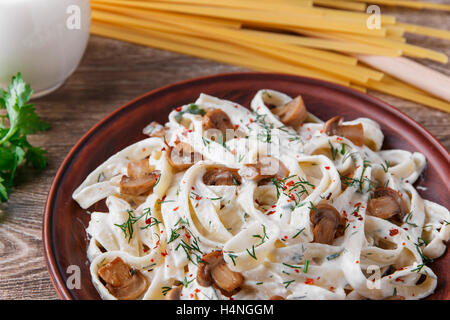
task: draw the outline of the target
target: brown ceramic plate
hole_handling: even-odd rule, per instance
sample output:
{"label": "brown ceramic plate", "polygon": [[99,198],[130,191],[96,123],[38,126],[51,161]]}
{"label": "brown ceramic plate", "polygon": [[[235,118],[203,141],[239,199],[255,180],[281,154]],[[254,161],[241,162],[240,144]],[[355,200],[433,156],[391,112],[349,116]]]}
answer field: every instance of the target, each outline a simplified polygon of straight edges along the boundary
{"label": "brown ceramic plate", "polygon": [[[255,93],[260,89],[267,88],[281,91],[291,96],[302,95],[309,110],[322,119],[328,119],[336,115],[343,115],[347,120],[359,117],[368,117],[380,123],[385,136],[384,149],[398,148],[413,151],[420,151],[426,155],[428,162],[425,172],[417,183],[428,189],[419,191],[424,198],[437,202],[449,208],[450,204],[449,190],[450,186],[450,156],[447,150],[428,132],[410,118],[393,107],[371,96],[337,85],[317,80],[288,75],[256,73],[235,73],[200,78],[179,83],[152,91],[120,108],[99,123],[83,136],[66,157],[57,174],[51,187],[45,209],[43,235],[45,252],[48,269],[59,296],[63,299],[99,299],[99,295],[92,285],[86,255],[87,245],[85,229],[89,221],[90,216],[73,201],[71,196],[76,187],[80,185],[87,175],[108,158],[125,147],[143,138],[141,131],[150,121],[166,122],[169,112],[175,107],[195,101],[201,92],[237,102],[247,107]],[[445,256],[432,263],[431,267],[439,277],[438,287],[430,299],[449,299],[450,275],[447,271],[450,265],[450,257],[447,250]],[[71,273],[66,273],[69,265],[79,266],[81,270],[81,289],[69,289],[66,282]]]}

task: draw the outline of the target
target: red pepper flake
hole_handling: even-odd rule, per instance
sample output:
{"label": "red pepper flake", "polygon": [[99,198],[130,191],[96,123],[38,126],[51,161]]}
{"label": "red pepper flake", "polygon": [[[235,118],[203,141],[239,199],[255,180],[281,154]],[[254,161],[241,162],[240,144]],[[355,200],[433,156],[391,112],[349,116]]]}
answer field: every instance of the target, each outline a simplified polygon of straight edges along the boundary
{"label": "red pepper flake", "polygon": [[146,225],[147,224],[150,224],[151,222],[151,218],[149,218],[145,220]]}
{"label": "red pepper flake", "polygon": [[[156,249],[159,245],[159,239],[156,243],[155,247],[152,249]],[[153,262],[153,258],[151,261]]]}
{"label": "red pepper flake", "polygon": [[234,105],[234,106],[237,110],[238,106],[238,105]]}
{"label": "red pepper flake", "polygon": [[322,130],[320,130],[320,132],[322,135],[324,131]]}
{"label": "red pepper flake", "polygon": [[359,202],[355,204],[354,207],[361,206],[361,202]]}
{"label": "red pepper flake", "polygon": [[307,131],[311,131],[311,128],[309,127],[308,126]]}
{"label": "red pepper flake", "polygon": [[401,244],[404,246],[407,244],[404,242]]}
{"label": "red pepper flake", "polygon": [[327,170],[330,170],[330,167],[329,166],[325,166],[326,171]]}
{"label": "red pepper flake", "polygon": [[253,119],[250,119],[250,123],[253,123]]}
{"label": "red pepper flake", "polygon": [[332,286],[330,286],[330,290],[333,291],[336,289]]}
{"label": "red pepper flake", "polygon": [[285,237],[283,238],[287,240],[289,238],[287,236],[283,236]]}
{"label": "red pepper flake", "polygon": [[359,264],[359,260],[358,261],[357,259],[356,264]]}
{"label": "red pepper flake", "polygon": [[151,259],[152,264],[154,261],[154,259]]}
{"label": "red pepper flake", "polygon": [[241,125],[237,124],[235,126],[235,130],[237,130],[240,126]]}
{"label": "red pepper flake", "polygon": [[342,141],[343,139],[339,137],[337,137],[336,140],[338,141]]}
{"label": "red pepper flake", "polygon": [[404,282],[404,280],[399,278],[396,278],[395,281],[398,282]]}
{"label": "red pepper flake", "polygon": [[182,107],[179,107],[175,108],[175,111],[180,112],[182,109]]}
{"label": "red pepper flake", "polygon": [[149,251],[149,248],[148,247],[144,247],[143,252],[145,253]]}
{"label": "red pepper flake", "polygon": [[295,182],[291,180],[291,182],[290,180],[287,184],[286,182],[286,186],[290,186],[289,187],[293,185],[294,183]]}
{"label": "red pepper flake", "polygon": [[186,238],[190,239],[191,237],[192,236],[188,233],[185,234]]}
{"label": "red pepper flake", "polygon": [[196,195],[195,200],[199,201],[200,199],[201,201],[202,197],[198,195]]}
{"label": "red pepper flake", "polygon": [[194,290],[196,293],[199,293],[200,291],[198,288]]}
{"label": "red pepper flake", "polygon": [[191,292],[190,297],[190,298],[194,298],[194,296]]}
{"label": "red pepper flake", "polygon": [[267,214],[267,215],[271,215],[275,213],[275,211],[271,210],[273,211],[269,211]]}
{"label": "red pepper flake", "polygon": [[255,202],[256,203],[259,205],[261,205],[259,201],[257,199],[254,200]]}
{"label": "red pepper flake", "polygon": [[177,211],[179,208],[179,206],[177,206],[177,207],[173,209],[173,211]]}
{"label": "red pepper flake", "polygon": [[229,300],[234,300],[234,298],[233,297],[229,297]]}
{"label": "red pepper flake", "polygon": [[162,151],[166,151],[166,148],[164,147],[160,150]]}
{"label": "red pepper flake", "polygon": [[276,208],[276,205],[272,205],[271,208]]}
{"label": "red pepper flake", "polygon": [[299,273],[299,270],[297,269],[294,270],[296,271],[294,272]]}
{"label": "red pepper flake", "polygon": [[163,256],[164,257],[168,255],[167,251],[166,250],[160,254]]}
{"label": "red pepper flake", "polygon": [[396,235],[399,234],[399,230],[394,228],[393,228],[389,230],[389,233],[391,237]]}
{"label": "red pepper flake", "polygon": [[407,231],[408,231],[408,228],[404,227],[403,229]]}
{"label": "red pepper flake", "polygon": [[190,188],[193,190],[195,190],[195,187],[193,186]]}
{"label": "red pepper flake", "polygon": [[143,148],[142,151],[145,152],[146,150],[146,148]]}
{"label": "red pepper flake", "polygon": [[304,283],[310,285],[314,284],[314,279],[310,278],[307,278]]}

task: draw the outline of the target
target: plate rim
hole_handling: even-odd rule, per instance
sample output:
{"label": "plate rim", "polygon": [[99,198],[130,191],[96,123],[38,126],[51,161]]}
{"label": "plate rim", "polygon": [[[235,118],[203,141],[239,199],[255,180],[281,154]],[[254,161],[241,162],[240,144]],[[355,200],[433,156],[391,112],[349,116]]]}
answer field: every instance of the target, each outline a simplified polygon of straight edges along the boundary
{"label": "plate rim", "polygon": [[426,140],[431,142],[444,157],[450,162],[450,153],[437,138],[434,137],[427,129],[403,112],[385,101],[370,94],[365,93],[349,87],[326,81],[308,77],[292,75],[280,73],[258,72],[231,72],[203,76],[175,82],[151,90],[135,98],[116,109],[103,118],[94,125],[84,134],[80,137],[64,158],[58,169],[52,182],[49,190],[44,208],[44,213],[42,223],[42,232],[43,248],[46,267],[51,279],[52,284],[59,298],[66,300],[74,300],[62,278],[55,257],[53,249],[53,244],[51,240],[52,228],[53,205],[56,198],[57,190],[66,169],[79,149],[89,140],[90,136],[112,119],[128,108],[152,95],[168,90],[175,87],[197,82],[213,79],[217,81],[221,78],[225,79],[245,77],[279,77],[289,80],[295,80],[299,82],[308,83],[315,86],[320,86],[341,92],[347,95],[351,95],[374,104],[405,122],[420,132]]}

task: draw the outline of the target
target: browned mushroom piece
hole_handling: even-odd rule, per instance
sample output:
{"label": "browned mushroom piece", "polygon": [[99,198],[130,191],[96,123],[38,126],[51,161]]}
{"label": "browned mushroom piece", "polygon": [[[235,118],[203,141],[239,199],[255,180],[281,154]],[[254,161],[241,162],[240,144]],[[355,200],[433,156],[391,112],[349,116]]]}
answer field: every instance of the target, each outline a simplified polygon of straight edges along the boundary
{"label": "browned mushroom piece", "polygon": [[337,234],[339,229],[342,229],[345,224],[345,220],[334,207],[328,204],[324,203],[319,203],[315,208],[311,209],[310,214],[310,219],[314,226],[313,232],[314,236],[313,242],[331,245]]}
{"label": "browned mushroom piece", "polygon": [[271,300],[285,300],[284,298],[278,295],[273,295],[275,296],[272,296],[268,299]]}
{"label": "browned mushroom piece", "polygon": [[405,205],[399,193],[399,192],[387,187],[380,187],[375,190],[373,195],[371,199],[369,200],[367,208],[369,214],[377,217],[383,219],[387,219],[394,218],[399,221],[402,221],[407,212]]}
{"label": "browned mushroom piece", "polygon": [[227,296],[230,296],[238,292],[244,281],[244,279],[241,273],[232,271],[227,265],[223,258],[223,255],[221,251],[214,251],[203,256],[197,272],[197,276],[196,278],[199,285],[206,287],[213,285],[220,289],[223,294]]}
{"label": "browned mushroom piece", "polygon": [[149,160],[150,159],[146,158],[145,159],[134,161],[129,162],[127,166],[127,176],[131,178],[136,178],[141,177],[153,171],[150,165],[149,164]]}
{"label": "browned mushroom piece", "polygon": [[98,274],[105,284],[105,286],[111,294],[120,300],[132,300],[141,296],[148,288],[148,283],[147,279],[140,271],[133,269],[119,257],[115,258],[115,259],[99,269]]}
{"label": "browned mushroom piece", "polygon": [[203,118],[202,124],[203,126],[203,130],[213,129],[217,129],[221,132],[224,137],[226,137],[226,130],[229,129],[234,129],[234,127],[230,119],[226,113],[220,109],[215,109],[208,111]]}
{"label": "browned mushroom piece", "polygon": [[344,118],[341,116],[337,116],[328,120],[324,125],[323,131],[329,136],[333,136],[335,135],[344,137],[350,140],[356,145],[360,147],[364,144],[364,131],[363,127],[361,123],[353,125],[343,125]]}
{"label": "browned mushroom piece", "polygon": [[159,123],[155,121],[153,121],[143,129],[143,133],[151,137],[158,137],[162,138],[165,136],[166,132],[166,128],[162,125]]}
{"label": "browned mushroom piece", "polygon": [[153,171],[149,164],[148,158],[145,159],[129,162],[127,168],[127,175],[123,175],[120,182],[120,193],[129,195],[136,196],[142,195],[151,191],[156,183],[160,175],[160,171]]}
{"label": "browned mushroom piece", "polygon": [[183,142],[178,142],[175,147],[170,147],[168,154],[168,160],[171,166],[175,169],[179,171],[185,170],[192,166],[196,162],[202,160],[202,155],[194,151],[191,145]]}
{"label": "browned mushroom piece", "polygon": [[289,176],[289,171],[283,163],[278,159],[274,157],[268,156],[260,156],[257,163],[253,164],[247,164],[244,166],[245,168],[242,172],[244,173],[246,178],[252,180],[260,180],[274,177],[279,180],[281,180]]}
{"label": "browned mushroom piece", "polygon": [[180,300],[180,296],[182,291],[183,285],[179,285],[175,287],[172,287],[166,295],[165,298],[167,300]]}
{"label": "browned mushroom piece", "polygon": [[209,185],[229,185],[227,186],[236,185],[241,185],[241,178],[239,174],[237,169],[228,168],[224,167],[220,167],[218,168],[208,168],[203,176],[203,180],[204,184]]}
{"label": "browned mushroom piece", "polygon": [[404,296],[396,295],[394,296],[390,296],[383,299],[384,300],[405,300],[405,297]]}
{"label": "browned mushroom piece", "polygon": [[303,101],[302,97],[300,95],[295,98],[289,102],[281,106],[273,108],[271,112],[279,117],[280,119],[285,125],[295,127],[303,123],[307,117],[307,110]]}

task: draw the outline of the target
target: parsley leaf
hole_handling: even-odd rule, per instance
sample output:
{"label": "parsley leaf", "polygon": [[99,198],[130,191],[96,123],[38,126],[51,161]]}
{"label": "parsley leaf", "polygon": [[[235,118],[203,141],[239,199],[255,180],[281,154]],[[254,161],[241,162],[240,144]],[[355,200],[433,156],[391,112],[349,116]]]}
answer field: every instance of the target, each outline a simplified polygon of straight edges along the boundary
{"label": "parsley leaf", "polygon": [[181,111],[175,115],[175,119],[179,122],[181,121],[183,114],[188,113],[196,115],[205,115],[206,113],[203,109],[199,108],[196,104],[190,104],[186,109],[186,110]]}
{"label": "parsley leaf", "polygon": [[46,167],[47,163],[45,156],[46,151],[39,147],[35,147],[30,144],[27,139],[27,135],[48,130],[49,126],[45,121],[41,120],[35,111],[34,105],[28,103],[31,97],[33,92],[30,85],[26,84],[19,72],[12,80],[9,86],[9,91],[0,89],[0,109],[6,110],[6,114],[4,113],[0,115],[1,120],[0,127],[0,201],[7,201],[12,186],[14,186],[14,179],[16,171],[21,165],[26,164],[40,170]]}

